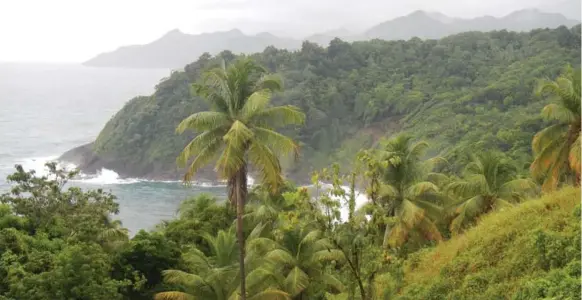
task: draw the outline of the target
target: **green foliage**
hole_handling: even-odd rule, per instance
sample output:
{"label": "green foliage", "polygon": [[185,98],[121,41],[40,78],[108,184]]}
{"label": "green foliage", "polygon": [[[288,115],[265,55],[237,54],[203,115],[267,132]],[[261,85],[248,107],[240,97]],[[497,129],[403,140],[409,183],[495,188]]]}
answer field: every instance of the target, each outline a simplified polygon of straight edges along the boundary
{"label": "green foliage", "polygon": [[116,244],[123,243],[127,238],[125,231],[116,229],[117,223],[109,220],[109,215],[117,212],[117,205],[114,201],[115,197],[100,190],[86,191],[73,187],[63,189],[69,179],[77,174],[58,169],[54,164],[47,164],[49,175],[41,177],[35,176],[34,171],[25,172],[21,166],[16,165],[16,172],[7,178],[13,185],[11,192],[0,196],[0,200],[3,204],[0,208],[0,294],[11,299],[124,299],[120,291],[132,284],[127,280],[115,279],[111,276],[113,259],[111,252]]}
{"label": "green foliage", "polygon": [[575,177],[572,181],[576,184],[580,185],[581,151],[580,137],[581,127],[581,75],[581,70],[568,67],[561,76],[554,81],[547,80],[541,83],[537,94],[549,94],[552,102],[543,108],[542,114],[546,120],[553,121],[554,124],[537,133],[532,142],[535,158],[530,168],[533,176],[543,181],[543,189],[547,191],[555,189],[564,178]]}
{"label": "green foliage", "polygon": [[461,235],[439,245],[435,248],[417,253],[414,258],[409,259],[405,268],[404,283],[395,299],[576,299],[580,298],[580,190],[576,188],[568,187],[560,191],[549,194],[541,199],[531,200],[515,208],[504,211],[492,213],[484,217],[478,225]]}
{"label": "green foliage", "polygon": [[537,189],[535,183],[529,179],[516,177],[517,169],[513,162],[509,161],[501,154],[490,151],[488,152],[482,152],[472,155],[472,161],[466,167],[463,180],[459,180],[449,184],[447,188],[451,193],[457,195],[460,201],[453,204],[453,219],[451,223],[451,232],[457,233],[481,215],[495,209],[503,209],[521,201],[528,195],[533,196]]}
{"label": "green foliage", "polygon": [[[554,81],[545,82],[541,90],[554,96],[553,103],[542,109],[543,116],[557,122],[534,137],[533,181],[526,177],[531,137],[544,126],[538,112],[545,104],[539,95],[530,96],[535,76],[554,77],[563,62],[578,62],[580,26],[571,29],[535,30],[529,33],[465,33],[440,40],[376,41],[347,44],[335,38],[326,49],[307,42],[298,53],[269,48],[252,58],[283,74],[289,89],[279,93],[280,81],[246,57],[242,59],[227,51],[215,59],[207,55],[160,83],[154,96],[133,99],[109,122],[94,145],[104,160],[122,160],[137,173],[174,172],[165,166],[182,148],[181,163],[192,159],[186,179],[216,157],[218,175],[228,180],[230,203],[206,194],[182,202],[176,219],[162,222],[153,232],[141,231],[130,240],[120,221],[110,219],[119,209],[114,196],[101,190],[83,191],[66,183],[77,174],[48,165],[49,175],[41,178],[17,165],[16,172],[8,177],[13,190],[0,196],[0,299],[206,299],[227,300],[316,299],[369,300],[380,299],[580,299],[580,189],[566,185],[579,182],[580,155],[579,148],[579,74],[569,69]],[[312,173],[310,186],[297,187],[281,177],[282,164],[296,174],[334,162],[330,167]],[[289,136],[300,140],[305,151],[299,165],[279,161],[278,153],[299,149]],[[262,176],[262,182],[247,194],[247,159]],[[223,60],[226,64],[205,73],[194,87],[208,102],[189,96],[189,86],[208,68]],[[299,129],[283,127],[282,134],[272,130],[277,126],[302,122],[303,114],[289,102],[306,111],[307,125]],[[536,182],[561,189],[532,200],[538,189]],[[177,124],[179,132],[196,129],[197,137],[168,134]],[[363,190],[369,201],[359,202]],[[430,139],[433,147],[419,138]]]}
{"label": "green foliage", "polygon": [[[523,166],[531,160],[531,137],[544,126],[538,112],[545,104],[542,98],[530,94],[537,80],[543,77],[554,78],[565,64],[580,65],[579,45],[567,41],[580,40],[580,25],[570,29],[540,29],[525,33],[501,31],[486,33],[474,32],[462,33],[438,40],[375,41],[348,43],[336,40],[326,49],[305,41],[300,51],[291,52],[270,47],[251,57],[283,78],[286,91],[274,94],[273,105],[297,105],[306,115],[306,125],[300,129],[288,129],[283,132],[301,141],[302,151],[299,161],[286,169],[292,177],[305,183],[305,174],[325,167],[334,162],[348,162],[362,147],[348,147],[352,141],[370,137],[365,146],[370,146],[381,137],[399,131],[406,131],[418,139],[426,140],[433,146],[431,154],[438,153],[454,163],[451,167],[459,170],[464,164],[450,158],[456,147],[465,147],[481,140],[493,149],[501,149]],[[161,82],[153,96],[136,98],[128,103],[105,127],[95,142],[95,148],[100,156],[115,161],[139,175],[179,174],[174,164],[175,158],[192,137],[174,135],[174,129],[186,116],[208,109],[206,102],[189,94],[189,84],[199,80],[204,69],[220,65],[221,57],[212,58],[207,55]]]}

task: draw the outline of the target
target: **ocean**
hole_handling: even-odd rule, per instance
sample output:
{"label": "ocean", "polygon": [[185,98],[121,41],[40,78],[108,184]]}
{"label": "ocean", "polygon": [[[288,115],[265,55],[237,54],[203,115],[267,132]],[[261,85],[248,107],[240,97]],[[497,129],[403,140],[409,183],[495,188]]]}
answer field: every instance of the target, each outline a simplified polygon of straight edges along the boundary
{"label": "ocean", "polygon": [[[41,175],[46,173],[45,163],[54,160],[67,150],[94,140],[109,119],[128,101],[135,96],[151,94],[162,78],[170,75],[170,70],[162,69],[124,69],[87,67],[79,65],[0,63],[0,193],[8,192],[10,187],[5,177],[14,172],[14,166],[19,163],[27,170],[34,170]],[[141,229],[150,230],[162,221],[174,218],[180,203],[185,199],[204,193],[213,194],[220,198],[226,198],[226,187],[219,185],[185,185],[180,182],[165,182],[144,180],[137,178],[121,178],[112,170],[103,169],[98,174],[92,175],[82,174],[81,179],[72,181],[71,184],[86,189],[94,189],[101,188],[116,195],[120,208],[120,213],[112,218],[121,220],[124,227],[128,228],[131,236]],[[357,208],[367,201],[363,194],[357,194]],[[342,218],[347,218],[347,209],[342,209]],[[63,165],[71,170],[74,165]]]}
{"label": "ocean", "polygon": [[[170,70],[162,69],[131,69],[95,68],[78,65],[11,63],[0,63],[0,193],[8,192],[10,186],[6,181],[6,176],[14,172],[14,164],[21,164],[27,170],[34,170],[40,174],[45,173],[44,163],[55,159],[71,148],[93,141],[108,120],[129,100],[134,96],[151,94],[156,84],[163,78],[170,75]],[[170,219],[175,216],[178,205],[184,199],[203,193],[211,193],[221,197],[225,196],[225,188],[220,186],[185,186],[179,182],[155,182],[136,179],[121,179],[113,170],[102,170],[99,174],[74,181],[71,184],[87,189],[102,188],[115,194],[120,205],[120,213],[113,218],[119,218],[132,235],[141,229],[151,229],[163,220]]]}

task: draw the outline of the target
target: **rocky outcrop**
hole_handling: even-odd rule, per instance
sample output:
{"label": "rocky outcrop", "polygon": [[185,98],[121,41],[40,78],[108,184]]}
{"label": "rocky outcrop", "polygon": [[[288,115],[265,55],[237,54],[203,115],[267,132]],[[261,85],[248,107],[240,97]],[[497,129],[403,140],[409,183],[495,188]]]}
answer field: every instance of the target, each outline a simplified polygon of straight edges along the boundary
{"label": "rocky outcrop", "polygon": [[[181,180],[184,172],[176,166],[171,166],[167,164],[139,164],[129,163],[123,160],[111,157],[103,156],[95,152],[93,148],[94,143],[92,142],[72,149],[66,152],[59,157],[60,162],[61,161],[75,164],[82,173],[89,174],[96,174],[102,169],[107,169],[115,171],[122,178],[138,178],[150,180]],[[196,176],[196,180],[207,182],[216,182],[217,179],[210,166],[200,171]]]}

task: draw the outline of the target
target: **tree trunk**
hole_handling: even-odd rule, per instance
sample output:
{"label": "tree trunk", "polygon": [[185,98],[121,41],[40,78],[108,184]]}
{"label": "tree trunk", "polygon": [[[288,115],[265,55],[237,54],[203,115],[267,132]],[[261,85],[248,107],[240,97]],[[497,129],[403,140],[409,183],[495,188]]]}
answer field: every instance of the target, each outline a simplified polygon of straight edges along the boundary
{"label": "tree trunk", "polygon": [[247,170],[245,165],[229,180],[229,197],[232,204],[236,204],[236,212],[237,224],[236,228],[239,247],[239,258],[240,280],[240,299],[246,300],[246,284],[245,259],[245,242],[243,222],[244,208],[247,196]]}

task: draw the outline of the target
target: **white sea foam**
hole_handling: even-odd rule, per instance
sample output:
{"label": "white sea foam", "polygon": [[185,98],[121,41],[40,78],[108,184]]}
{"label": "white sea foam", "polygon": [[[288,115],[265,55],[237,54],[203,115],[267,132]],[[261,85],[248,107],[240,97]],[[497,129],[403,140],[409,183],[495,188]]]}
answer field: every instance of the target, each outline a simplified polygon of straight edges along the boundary
{"label": "white sea foam", "polygon": [[[96,173],[98,174],[90,174],[80,173],[77,178],[70,181],[75,182],[99,185],[109,185],[132,184],[142,182],[167,183],[183,183],[179,180],[153,180],[137,178],[121,178],[118,173],[112,170],[103,168]],[[15,162],[22,165],[25,171],[34,170],[37,176],[43,176],[48,175],[49,171],[45,164],[49,162],[57,162],[57,167],[72,171],[78,167],[74,164],[66,162],[58,161],[58,156],[49,156],[45,157],[39,157],[23,159]],[[227,187],[226,181],[210,182],[195,181],[191,183],[193,186],[208,187]],[[248,187],[253,187],[256,183],[254,178],[248,175],[247,180]]]}
{"label": "white sea foam", "polygon": [[27,171],[34,170],[37,176],[44,176],[48,175],[49,171],[47,167],[46,168],[46,163],[53,162],[57,162],[57,165],[59,168],[63,168],[67,170],[73,170],[77,167],[74,164],[62,162],[57,161],[58,156],[50,156],[46,157],[40,157],[23,159],[17,162],[17,164],[21,164],[24,170]]}
{"label": "white sea foam", "polygon": [[81,174],[81,179],[76,179],[72,181],[80,182],[88,184],[106,185],[113,184],[131,184],[140,182],[140,180],[132,178],[120,178],[119,174],[114,171],[104,168],[98,171],[96,175],[88,175]]}

